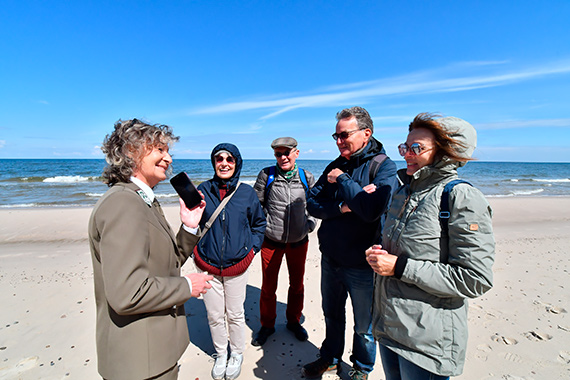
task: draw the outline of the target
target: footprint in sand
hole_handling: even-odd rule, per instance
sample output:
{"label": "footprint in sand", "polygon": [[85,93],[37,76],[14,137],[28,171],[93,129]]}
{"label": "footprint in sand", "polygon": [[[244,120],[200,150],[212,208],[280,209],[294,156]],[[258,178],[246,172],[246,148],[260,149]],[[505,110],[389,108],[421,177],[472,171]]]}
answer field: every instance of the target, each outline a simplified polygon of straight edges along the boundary
{"label": "footprint in sand", "polygon": [[523,334],[528,339],[532,341],[544,341],[552,339],[552,336],[544,332],[538,331],[530,331]]}
{"label": "footprint in sand", "polygon": [[546,309],[549,313],[556,314],[560,314],[568,312],[564,309],[564,308],[556,306],[547,306]]}
{"label": "footprint in sand", "polygon": [[492,351],[492,347],[490,345],[486,344],[481,344],[477,346],[477,352],[475,353],[475,357],[481,361],[485,361],[484,362],[488,360],[488,355],[486,354]]}
{"label": "footprint in sand", "polygon": [[570,351],[560,351],[558,357],[558,361],[559,361],[565,364],[570,364]]}
{"label": "footprint in sand", "polygon": [[504,352],[500,354],[500,358],[501,357],[504,359],[514,363],[522,363],[523,361],[522,357],[518,355],[513,353]]}
{"label": "footprint in sand", "polygon": [[495,333],[492,337],[491,335],[491,340],[495,341],[495,342],[507,345],[515,345],[519,342],[516,339],[512,338],[504,337],[497,333]]}
{"label": "footprint in sand", "polygon": [[14,367],[7,370],[2,373],[3,378],[20,378],[16,375],[19,375],[23,372],[27,371],[37,366],[39,359],[36,355],[32,357],[25,358],[18,362]]}

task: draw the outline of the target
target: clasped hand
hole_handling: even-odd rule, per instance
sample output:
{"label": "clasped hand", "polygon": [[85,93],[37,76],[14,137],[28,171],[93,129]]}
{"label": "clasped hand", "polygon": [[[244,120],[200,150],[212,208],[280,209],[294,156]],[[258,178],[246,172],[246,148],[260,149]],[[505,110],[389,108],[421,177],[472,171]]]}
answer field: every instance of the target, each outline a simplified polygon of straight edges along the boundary
{"label": "clasped hand", "polygon": [[382,249],[382,245],[374,245],[365,251],[367,261],[376,274],[384,276],[393,276],[395,272],[395,267],[397,256],[393,255]]}

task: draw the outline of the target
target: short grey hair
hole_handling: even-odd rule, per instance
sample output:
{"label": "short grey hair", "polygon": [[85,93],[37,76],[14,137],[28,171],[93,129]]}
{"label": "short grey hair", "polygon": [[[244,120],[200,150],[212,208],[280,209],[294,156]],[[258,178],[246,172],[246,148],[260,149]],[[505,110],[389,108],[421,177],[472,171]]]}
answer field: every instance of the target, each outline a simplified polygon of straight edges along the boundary
{"label": "short grey hair", "polygon": [[336,115],[336,120],[338,121],[348,118],[355,117],[359,129],[370,129],[373,134],[374,128],[372,119],[369,114],[367,110],[363,108],[358,106],[353,106],[355,107],[346,108],[340,111]]}
{"label": "short grey hair", "polygon": [[141,162],[142,158],[152,150],[155,146],[166,146],[170,147],[174,142],[178,141],[179,137],[173,135],[172,129],[168,125],[153,124],[155,125],[148,124],[137,119],[130,120],[118,120],[114,125],[114,131],[105,137],[101,149],[105,155],[107,165],[104,170],[102,175],[104,183],[111,186],[119,182],[129,182],[132,174],[137,167]]}

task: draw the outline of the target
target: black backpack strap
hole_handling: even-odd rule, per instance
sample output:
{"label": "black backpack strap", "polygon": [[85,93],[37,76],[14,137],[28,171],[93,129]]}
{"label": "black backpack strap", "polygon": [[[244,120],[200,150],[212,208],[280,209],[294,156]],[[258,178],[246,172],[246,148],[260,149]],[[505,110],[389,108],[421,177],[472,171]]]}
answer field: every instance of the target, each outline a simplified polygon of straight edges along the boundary
{"label": "black backpack strap", "polygon": [[387,156],[386,154],[381,153],[377,155],[376,155],[371,161],[369,168],[369,184],[372,183],[382,163],[386,160]]}
{"label": "black backpack strap", "polygon": [[[447,259],[449,248],[449,236],[448,232],[449,228],[448,224],[450,216],[450,208],[449,197],[450,193],[455,186],[455,185],[463,183],[472,186],[472,184],[465,180],[460,179],[456,179],[451,181],[446,184],[442,193],[440,204],[440,209],[439,218],[441,229],[441,238],[442,236],[441,244],[443,244],[440,254],[440,262],[447,263]],[[445,250],[443,249],[445,246]]]}
{"label": "black backpack strap", "polygon": [[450,213],[449,196],[452,190],[457,184],[464,183],[473,186],[470,182],[460,179],[456,179],[451,181],[446,184],[442,193],[440,205],[439,219],[443,235],[446,236],[448,235],[448,222],[450,217]]}

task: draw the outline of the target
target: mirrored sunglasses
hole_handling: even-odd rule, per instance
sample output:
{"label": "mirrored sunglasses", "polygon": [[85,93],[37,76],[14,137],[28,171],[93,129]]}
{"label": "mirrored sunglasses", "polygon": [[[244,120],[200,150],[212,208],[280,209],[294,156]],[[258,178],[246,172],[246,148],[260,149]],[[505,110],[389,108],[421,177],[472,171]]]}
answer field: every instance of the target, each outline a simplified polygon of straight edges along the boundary
{"label": "mirrored sunglasses", "polygon": [[423,152],[431,150],[431,149],[432,148],[428,149],[424,146],[418,143],[414,143],[409,146],[405,143],[403,143],[398,146],[400,156],[404,156],[409,150],[413,155],[418,155],[422,153]]}

